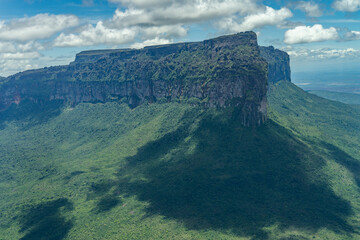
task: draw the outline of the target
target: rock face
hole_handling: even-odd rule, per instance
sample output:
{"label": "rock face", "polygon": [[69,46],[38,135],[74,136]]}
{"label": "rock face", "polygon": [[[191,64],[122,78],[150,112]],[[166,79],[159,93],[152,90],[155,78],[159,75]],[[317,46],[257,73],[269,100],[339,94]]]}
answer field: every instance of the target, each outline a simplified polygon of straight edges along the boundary
{"label": "rock face", "polygon": [[269,83],[275,83],[283,80],[291,82],[291,78],[290,61],[289,55],[286,53],[271,46],[269,47],[260,47],[261,56],[268,62],[268,79]]}
{"label": "rock face", "polygon": [[[225,36],[199,42],[173,44],[148,47],[138,50],[132,49],[87,51],[77,54],[75,61],[67,66],[59,66],[27,71],[13,75],[0,82],[0,109],[4,110],[14,103],[18,103],[25,99],[40,103],[53,100],[62,100],[74,105],[83,102],[93,102],[120,101],[128,103],[130,107],[135,107],[145,102],[168,101],[181,101],[194,102],[206,108],[219,108],[234,107],[238,108],[240,123],[246,126],[259,125],[265,121],[267,108],[266,94],[267,90],[268,64],[264,59],[269,60],[269,78],[274,80],[290,74],[285,55],[272,48],[262,48],[263,58],[260,54],[260,49],[257,43],[256,33],[246,32],[233,35]],[[282,70],[286,71],[279,77],[278,75]],[[271,58],[273,52],[277,55]]]}

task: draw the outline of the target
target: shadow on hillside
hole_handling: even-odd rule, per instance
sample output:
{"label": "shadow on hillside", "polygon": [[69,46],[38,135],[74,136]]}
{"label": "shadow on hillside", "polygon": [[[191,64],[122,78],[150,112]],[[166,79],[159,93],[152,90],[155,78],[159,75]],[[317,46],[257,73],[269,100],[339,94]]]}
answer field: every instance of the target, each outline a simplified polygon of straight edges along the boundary
{"label": "shadow on hillside", "polygon": [[37,205],[23,211],[22,215],[20,216],[19,221],[21,229],[20,232],[26,232],[26,235],[20,240],[60,240],[64,239],[69,231],[73,225],[72,221],[66,220],[62,213],[73,210],[73,204],[65,198],[59,199]]}
{"label": "shadow on hillside", "polygon": [[[117,191],[130,195],[137,195],[139,199],[150,203],[147,209],[148,215],[159,214],[171,219],[181,221],[190,229],[229,229],[239,236],[247,236],[256,239],[268,239],[267,232],[262,228],[276,223],[281,229],[292,227],[315,231],[321,228],[327,228],[336,232],[351,233],[354,229],[345,221],[346,217],[352,214],[351,207],[348,202],[336,196],[326,183],[312,180],[310,169],[319,170],[325,162],[310,150],[307,146],[297,140],[286,130],[272,121],[263,126],[254,129],[240,127],[233,121],[227,123],[218,119],[208,119],[202,121],[197,129],[190,134],[191,140],[185,126],[139,149],[138,154],[127,159],[129,165],[118,172]],[[193,151],[189,150],[192,142],[197,144]],[[124,177],[126,172],[132,179]]]}
{"label": "shadow on hillside", "polygon": [[25,130],[39,124],[42,124],[59,115],[63,106],[63,101],[46,101],[43,103],[34,103],[30,101],[25,100],[18,105],[13,104],[6,110],[0,113],[0,130],[6,126],[4,122],[18,121],[22,121],[24,131]]}
{"label": "shadow on hillside", "polygon": [[113,208],[120,204],[122,204],[122,200],[119,198],[118,194],[112,193],[110,193],[111,188],[113,188],[116,184],[116,182],[111,180],[105,180],[100,182],[91,184],[90,191],[87,195],[87,200],[96,199],[97,199],[96,207],[91,210],[96,213],[101,213],[109,211]]}
{"label": "shadow on hillside", "polygon": [[328,150],[333,158],[337,163],[342,165],[348,169],[353,175],[358,187],[360,187],[360,162],[349,155],[345,152],[333,145],[325,142],[323,142],[322,145],[323,146]]}

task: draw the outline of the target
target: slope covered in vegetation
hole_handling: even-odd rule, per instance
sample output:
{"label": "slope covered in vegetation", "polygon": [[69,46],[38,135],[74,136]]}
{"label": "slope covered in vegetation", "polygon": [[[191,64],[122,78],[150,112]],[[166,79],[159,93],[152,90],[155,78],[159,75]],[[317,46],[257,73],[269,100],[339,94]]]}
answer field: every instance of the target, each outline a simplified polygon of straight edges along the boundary
{"label": "slope covered in vegetation", "polygon": [[320,90],[312,90],[308,92],[330,100],[342,102],[348,104],[360,105],[360,94],[351,93],[341,92],[324,91]]}
{"label": "slope covered in vegetation", "polygon": [[360,165],[360,112],[346,105],[326,100],[307,93],[288,82],[280,82],[272,86],[269,93],[270,119],[262,126],[248,128],[241,126],[236,109],[201,109],[185,103],[165,103],[143,104],[131,110],[127,105],[113,102],[102,104],[82,103],[73,108],[53,102],[49,105],[34,105],[30,102],[21,102],[19,106],[14,105],[0,115],[0,239],[224,239],[359,239],[360,213],[360,193],[358,188]]}

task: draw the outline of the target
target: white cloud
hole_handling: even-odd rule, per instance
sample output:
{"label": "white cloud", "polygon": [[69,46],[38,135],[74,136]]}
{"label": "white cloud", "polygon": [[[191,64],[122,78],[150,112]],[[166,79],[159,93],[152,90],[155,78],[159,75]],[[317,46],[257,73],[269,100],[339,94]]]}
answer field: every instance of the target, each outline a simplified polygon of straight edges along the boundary
{"label": "white cloud", "polygon": [[144,28],[141,29],[141,32],[144,34],[146,38],[155,38],[161,36],[168,37],[166,38],[177,37],[185,37],[187,34],[187,30],[183,27],[180,25],[166,25],[164,26],[156,26]]}
{"label": "white cloud", "polygon": [[219,23],[219,27],[223,29],[227,29],[233,32],[238,32],[251,30],[268,25],[279,25],[283,23],[285,19],[292,17],[292,13],[289,9],[285,8],[281,8],[280,10],[276,10],[270,7],[266,7],[265,11],[255,14],[246,16],[241,24],[237,23],[234,18],[229,18],[225,19]]}
{"label": "white cloud", "polygon": [[[186,36],[188,32],[187,25],[192,24],[206,22],[210,24],[220,22],[219,26],[223,29],[230,30],[234,32],[249,30],[267,25],[274,25],[285,24],[284,19],[291,17],[292,13],[289,9],[285,8],[278,10],[261,5],[257,5],[257,1],[249,0],[156,0],[152,1],[144,0],[109,0],[110,2],[117,3],[121,5],[115,12],[112,18],[106,21],[101,21],[95,25],[87,25],[71,33],[62,33],[53,41],[53,46],[85,46],[103,44],[109,45],[128,44],[135,41],[142,41],[142,43],[156,39],[162,39],[171,42],[177,38],[182,38]],[[243,23],[239,24],[234,19],[245,16]]]}
{"label": "white cloud", "polygon": [[16,48],[14,44],[10,42],[0,42],[0,53],[11,53],[16,52]]}
{"label": "white cloud", "polygon": [[34,51],[30,52],[16,52],[20,49],[16,49],[17,46],[14,46],[14,49],[10,52],[9,50],[5,53],[0,54],[0,72],[2,76],[7,76],[11,74],[13,74],[17,72],[35,68],[37,68],[40,66],[35,62],[39,62],[42,56],[40,53]]}
{"label": "white cloud", "polygon": [[318,17],[322,16],[322,12],[319,7],[319,5],[313,2],[312,2],[301,1],[296,4],[296,8],[301,10],[305,12],[306,12],[307,16],[312,17]]}
{"label": "white cloud", "polygon": [[3,76],[7,76],[11,74],[17,73],[17,72],[31,69],[38,68],[38,65],[36,64],[30,63],[33,62],[27,59],[23,60],[16,59],[14,60],[9,60],[1,59],[0,57],[0,66],[1,74],[3,74]]}
{"label": "white cloud", "polygon": [[333,3],[332,7],[337,10],[341,11],[350,12],[355,12],[360,10],[360,0],[337,0]]}
{"label": "white cloud", "polygon": [[34,51],[43,50],[45,49],[43,45],[39,44],[40,43],[33,41],[29,41],[31,42],[28,42],[24,44],[18,44],[17,47],[20,51],[25,52]]}
{"label": "white cloud", "polygon": [[317,58],[321,59],[328,58],[343,58],[353,56],[360,56],[360,50],[357,50],[352,48],[349,48],[345,49],[323,49],[322,51],[314,52],[315,53]]}
{"label": "white cloud", "polygon": [[4,53],[1,55],[0,56],[1,59],[9,59],[13,60],[20,59],[33,59],[41,57],[41,54],[37,52],[26,52],[24,53],[19,52],[15,53]]}
{"label": "white cloud", "polygon": [[119,3],[123,6],[127,6],[130,9],[139,9],[146,10],[147,13],[157,18],[172,19],[177,19],[181,21],[188,19],[195,21],[207,19],[211,19],[211,17],[224,16],[228,16],[234,13],[242,13],[240,14],[255,12],[257,9],[256,1],[250,0],[151,0],[153,1],[145,0],[108,0],[111,2]]}
{"label": "white cloud", "polygon": [[298,49],[288,48],[282,50],[286,51],[292,58],[300,58],[310,60],[322,60],[326,59],[345,58],[352,58],[350,57],[356,58],[360,57],[360,50],[352,48],[340,49],[331,49],[327,48],[317,49],[310,49],[302,48]]}
{"label": "white cloud", "polygon": [[22,71],[49,66],[67,65],[74,59],[74,55],[72,54],[69,56],[61,56],[53,57],[45,56],[37,52],[27,52],[23,53],[19,52],[15,52],[10,54],[11,53],[0,54],[0,76],[8,76],[16,73]]}
{"label": "white cloud", "polygon": [[45,49],[39,42],[31,41],[26,43],[8,42],[10,41],[2,42],[0,40],[0,75],[5,76],[21,71],[27,70],[32,68],[36,68],[39,66],[38,62],[43,62],[43,66],[49,62],[41,60],[44,58],[42,54],[37,51]]}
{"label": "white cloud", "polygon": [[[171,0],[173,1],[163,1],[167,3],[163,5],[160,4],[157,8],[149,8],[142,4],[133,4],[138,7],[130,7],[124,11],[117,9],[113,19],[113,23],[123,27],[134,25],[148,26],[149,25],[155,26],[164,25],[174,25],[179,24],[194,23],[209,20],[213,20],[216,18],[229,17],[235,14],[242,14],[240,15],[257,12],[258,8],[255,1],[247,0],[189,0],[177,1]],[[122,2],[141,3],[146,1],[120,1]],[[155,1],[159,3],[162,1]]]}
{"label": "white cloud", "polygon": [[95,27],[91,25],[86,26],[79,34],[71,34],[65,35],[67,34],[62,33],[55,39],[53,45],[57,47],[74,46],[81,46],[101,44],[121,44],[128,43],[134,40],[136,34],[136,30],[127,28],[121,29],[114,29],[108,28],[104,25],[102,21],[99,21]]}
{"label": "white cloud", "polygon": [[351,32],[347,32],[345,35],[345,39],[348,40],[360,40],[360,31],[349,31]]}
{"label": "white cloud", "polygon": [[311,27],[309,26],[299,26],[289,30],[285,32],[285,36],[284,41],[287,44],[308,43],[314,42],[318,42],[330,40],[335,40],[339,38],[339,35],[337,31],[334,27],[327,28],[323,28],[323,26],[319,24],[315,24],[315,25]]}
{"label": "white cloud", "polygon": [[147,40],[141,43],[135,43],[131,45],[131,48],[135,48],[138,49],[142,48],[146,46],[151,46],[155,45],[170,44],[171,42],[171,41],[167,39],[162,39],[158,37],[155,38],[150,40]]}
{"label": "white cloud", "polygon": [[0,53],[6,53],[25,52],[29,52],[33,51],[44,50],[44,46],[38,43],[39,42],[32,41],[25,43],[24,44],[20,43],[5,41],[7,42],[0,42]]}
{"label": "white cloud", "polygon": [[55,15],[43,14],[39,14],[32,17],[16,19],[12,20],[8,22],[0,21],[0,40],[28,41],[30,40],[43,39],[50,37],[54,34],[63,30],[67,28],[72,27],[78,25],[79,20],[76,16],[72,15]]}

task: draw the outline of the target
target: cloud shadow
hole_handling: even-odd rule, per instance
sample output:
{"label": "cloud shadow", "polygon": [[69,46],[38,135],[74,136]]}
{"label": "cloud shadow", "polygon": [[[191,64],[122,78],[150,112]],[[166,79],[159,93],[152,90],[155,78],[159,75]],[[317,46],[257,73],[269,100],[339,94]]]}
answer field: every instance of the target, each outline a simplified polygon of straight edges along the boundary
{"label": "cloud shadow", "polygon": [[63,213],[73,210],[73,205],[68,199],[64,198],[59,199],[55,200],[29,207],[28,209],[24,209],[18,219],[21,227],[20,231],[21,233],[26,232],[25,236],[20,239],[22,240],[61,240],[65,238],[67,234],[73,226],[73,222],[71,220],[67,220],[63,215]]}

